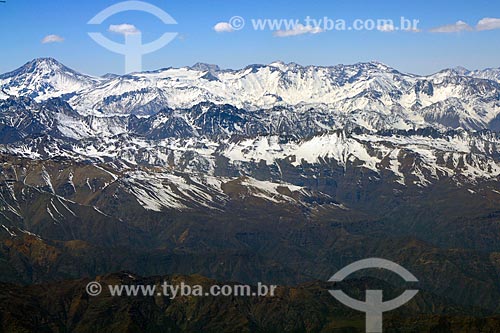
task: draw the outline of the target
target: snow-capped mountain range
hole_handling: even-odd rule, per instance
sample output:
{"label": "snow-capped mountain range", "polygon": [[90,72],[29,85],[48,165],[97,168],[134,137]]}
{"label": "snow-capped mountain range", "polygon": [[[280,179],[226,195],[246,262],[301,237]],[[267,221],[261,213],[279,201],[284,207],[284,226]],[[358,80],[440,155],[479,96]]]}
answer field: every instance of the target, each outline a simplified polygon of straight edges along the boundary
{"label": "snow-capped mountain range", "polygon": [[402,73],[385,65],[375,62],[327,67],[307,66],[277,62],[266,65],[252,65],[240,70],[221,70],[218,66],[203,64],[181,68],[168,68],[156,71],[119,76],[92,77],[78,73],[51,59],[37,59],[12,72],[0,76],[0,85],[5,95],[33,97],[38,102],[54,97],[63,97],[76,110],[83,115],[107,116],[121,114],[152,115],[166,107],[175,108],[190,108],[202,102],[231,105],[248,110],[269,109],[278,106],[308,107],[313,106],[341,116],[349,116],[357,125],[378,128],[377,121],[383,119],[390,122],[389,127],[408,128],[417,125],[442,125],[453,128],[478,129],[496,127],[499,120],[500,69],[469,71],[462,68],[445,70],[433,75],[423,76]]}
{"label": "snow-capped mountain range", "polygon": [[117,172],[127,172],[123,185],[143,206],[153,210],[190,206],[178,198],[184,192],[201,206],[216,207],[225,201],[224,187],[236,179],[243,186],[261,189],[249,192],[272,201],[283,196],[275,190],[282,185],[304,197],[317,195],[332,198],[337,194],[320,182],[317,177],[325,168],[348,174],[350,170],[364,170],[363,177],[375,182],[389,182],[395,187],[424,187],[450,178],[457,185],[496,182],[500,176],[500,137],[496,132],[500,127],[500,68],[473,72],[462,68],[448,69],[429,76],[406,74],[376,62],[327,67],[303,66],[278,62],[267,65],[252,65],[240,70],[223,70],[214,65],[198,64],[191,67],[162,69],[157,71],[118,76],[93,77],[77,73],[52,59],[37,59],[12,72],[0,75],[0,150],[3,154],[20,156],[35,160],[64,157],[76,161],[108,164]]}

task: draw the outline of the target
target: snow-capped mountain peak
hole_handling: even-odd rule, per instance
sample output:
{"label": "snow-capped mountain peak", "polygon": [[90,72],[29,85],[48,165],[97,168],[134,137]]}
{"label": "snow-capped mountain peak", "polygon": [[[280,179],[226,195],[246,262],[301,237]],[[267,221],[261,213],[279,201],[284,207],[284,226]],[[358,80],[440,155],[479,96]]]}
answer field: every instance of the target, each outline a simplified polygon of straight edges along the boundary
{"label": "snow-capped mountain peak", "polygon": [[11,72],[0,75],[0,85],[6,93],[17,96],[28,96],[39,100],[43,100],[54,97],[59,97],[67,94],[71,94],[96,85],[103,80],[79,73],[69,68],[52,58],[38,58],[27,63],[21,67]]}

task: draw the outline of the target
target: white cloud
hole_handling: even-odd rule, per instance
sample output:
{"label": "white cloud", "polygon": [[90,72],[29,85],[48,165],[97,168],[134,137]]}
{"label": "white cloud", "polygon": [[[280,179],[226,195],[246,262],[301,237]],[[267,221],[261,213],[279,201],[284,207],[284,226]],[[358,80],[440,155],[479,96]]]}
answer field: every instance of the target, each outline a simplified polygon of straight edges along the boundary
{"label": "white cloud", "polygon": [[230,23],[224,22],[218,22],[212,29],[218,33],[233,32],[234,32],[234,30]]}
{"label": "white cloud", "polygon": [[417,28],[412,27],[407,29],[401,29],[393,26],[395,25],[387,23],[378,27],[377,26],[377,30],[381,32],[393,32],[397,31],[408,32],[418,33],[422,31],[421,30]]}
{"label": "white cloud", "polygon": [[453,33],[465,31],[471,31],[474,29],[464,21],[457,21],[456,23],[438,27],[429,30],[430,32],[437,33]]}
{"label": "white cloud", "polygon": [[287,37],[300,35],[307,34],[316,34],[324,32],[324,30],[318,27],[314,27],[309,25],[305,26],[301,24],[297,24],[293,29],[287,30],[279,30],[275,32],[274,31],[274,36],[279,37]]}
{"label": "white cloud", "polygon": [[55,43],[59,43],[64,42],[64,38],[60,36],[52,34],[45,36],[42,40],[42,44]]}
{"label": "white cloud", "polygon": [[377,29],[382,32],[391,32],[395,31],[394,25],[392,24],[385,24],[383,25],[378,27]]}
{"label": "white cloud", "polygon": [[478,23],[476,27],[477,30],[480,31],[491,30],[500,29],[500,19],[498,18],[482,18]]}
{"label": "white cloud", "polygon": [[122,24],[118,25],[110,25],[109,29],[107,29],[111,32],[112,32],[124,35],[130,35],[139,34],[140,32],[134,25],[128,24]]}

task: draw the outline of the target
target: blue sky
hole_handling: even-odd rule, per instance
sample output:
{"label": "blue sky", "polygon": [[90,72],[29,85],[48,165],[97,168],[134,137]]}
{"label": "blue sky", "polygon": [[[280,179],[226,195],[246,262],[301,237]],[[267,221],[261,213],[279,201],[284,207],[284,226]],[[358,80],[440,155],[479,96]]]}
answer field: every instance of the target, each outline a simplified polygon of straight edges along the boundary
{"label": "blue sky", "polygon": [[[97,44],[88,36],[87,32],[101,32],[114,41],[123,42],[124,36],[109,31],[110,25],[130,24],[141,31],[145,42],[153,41],[166,32],[177,32],[179,37],[159,51],[143,57],[144,70],[191,65],[197,62],[215,63],[224,68],[239,68],[256,63],[268,63],[279,60],[307,65],[331,65],[376,60],[406,72],[429,74],[447,67],[462,66],[472,69],[500,66],[500,25],[494,29],[499,21],[494,21],[491,30],[478,31],[476,24],[484,18],[500,18],[500,1],[477,0],[473,1],[368,1],[361,0],[289,1],[181,0],[153,0],[147,1],[166,11],[177,21],[178,25],[164,25],[160,20],[149,14],[138,12],[125,12],[109,18],[101,26],[90,26],[86,23],[105,7],[121,2],[116,0],[93,0],[79,1],[57,0],[38,1],[30,0],[9,0],[0,6],[0,72],[7,72],[36,57],[52,57],[81,72],[98,75],[110,72],[121,74],[124,70],[124,57],[110,52]],[[342,31],[323,31],[314,34],[308,33],[279,38],[273,31],[254,31],[250,19],[304,19],[308,16],[319,19],[325,16],[335,20],[342,19],[349,24],[355,19],[392,19],[398,24],[401,16],[411,19],[418,19],[420,32]],[[217,33],[214,29],[215,24],[227,22],[234,16],[242,16],[246,21],[246,27],[239,31]],[[43,44],[41,40],[50,35],[60,36],[64,41]],[[430,32],[430,30],[449,25],[454,25],[442,30],[464,30],[456,32]],[[458,21],[466,22],[471,28],[461,29],[453,24]]]}

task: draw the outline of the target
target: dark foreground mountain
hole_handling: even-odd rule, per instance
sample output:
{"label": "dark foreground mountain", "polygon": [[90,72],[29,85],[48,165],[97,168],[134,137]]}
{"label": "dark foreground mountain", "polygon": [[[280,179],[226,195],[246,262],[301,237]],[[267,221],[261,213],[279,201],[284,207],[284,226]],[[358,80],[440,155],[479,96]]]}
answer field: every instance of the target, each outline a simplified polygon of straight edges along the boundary
{"label": "dark foreground mountain", "polygon": [[[91,281],[87,279],[24,287],[1,283],[0,296],[0,317],[2,321],[2,332],[121,332],[237,332],[364,332],[364,318],[362,314],[347,310],[333,299],[328,292],[328,288],[337,289],[339,285],[317,282],[291,287],[278,287],[274,296],[256,297],[241,297],[227,296],[223,297],[179,296],[175,298],[164,296],[113,297],[105,287],[109,285],[156,285],[159,289],[162,283],[196,285],[207,288],[220,283],[200,276],[169,276],[145,278],[128,273],[122,273],[96,277],[97,281],[105,288],[101,296],[91,297],[85,291],[85,285]],[[421,293],[403,309],[385,315],[384,332],[413,332],[417,333],[436,332],[496,332],[500,327],[500,317],[493,317],[482,314],[480,309],[468,309],[449,305],[447,301],[428,293]],[[349,280],[341,285],[355,297],[363,298],[365,288],[369,286],[387,291],[389,297],[402,291],[375,279]],[[470,313],[476,313],[477,317],[471,317]]]}

